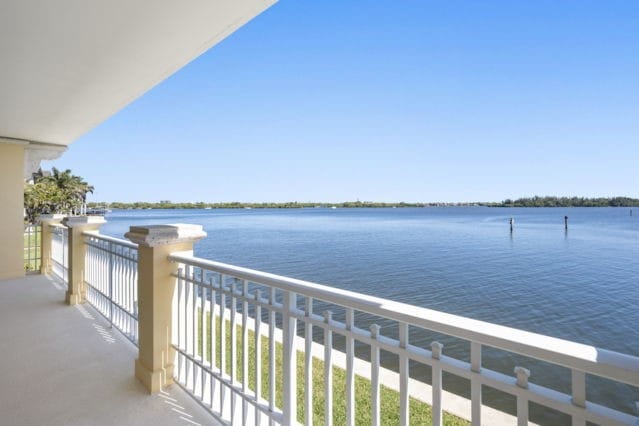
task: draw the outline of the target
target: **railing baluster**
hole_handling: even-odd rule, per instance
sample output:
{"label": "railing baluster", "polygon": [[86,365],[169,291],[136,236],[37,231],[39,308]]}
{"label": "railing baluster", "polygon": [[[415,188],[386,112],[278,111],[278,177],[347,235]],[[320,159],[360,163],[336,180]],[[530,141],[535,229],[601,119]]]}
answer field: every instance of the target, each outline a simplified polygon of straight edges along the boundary
{"label": "railing baluster", "polygon": [[89,246],[87,248],[87,252],[85,270],[89,279],[91,283],[95,283],[95,256],[94,252],[93,247]]}
{"label": "railing baluster", "polygon": [[307,319],[305,325],[305,397],[304,401],[305,421],[305,425],[309,426],[313,424],[313,375],[312,377],[313,367],[312,347],[313,343],[313,326],[309,319],[313,312],[313,299],[310,297],[306,297],[305,302],[305,316]]}
{"label": "railing baluster", "polygon": [[400,390],[400,425],[404,426],[408,425],[409,419],[409,397],[408,393],[409,371],[409,360],[405,352],[408,345],[408,339],[409,327],[407,323],[399,323],[399,345],[401,350],[399,358]]}
{"label": "railing baluster", "polygon": [[217,343],[216,330],[215,323],[218,309],[217,308],[217,293],[214,286],[215,285],[214,281],[215,279],[213,275],[211,275],[211,317],[208,319],[211,323],[209,327],[211,334],[211,370],[218,366],[216,361],[217,355]]}
{"label": "railing baluster", "polygon": [[248,396],[249,379],[248,366],[249,352],[248,339],[248,281],[243,279],[242,296],[242,390],[243,394],[242,401],[242,423],[244,426],[247,422],[248,408],[246,397]]}
{"label": "railing baluster", "polygon": [[[220,276],[220,323],[219,327],[220,353],[220,377],[226,377],[226,329],[225,324],[226,318],[226,298],[224,286],[224,276],[222,273]],[[224,402],[226,390],[224,383],[220,380],[220,412],[222,417],[224,418]]]}
{"label": "railing baluster", "polygon": [[[116,275],[117,285],[118,289],[117,294],[117,299],[115,303],[119,304],[121,306],[125,306],[124,301],[124,292],[125,288],[124,283],[122,276],[123,259],[119,255],[115,259],[115,269],[114,271]],[[126,329],[126,324],[128,316],[124,314],[121,308],[116,309],[119,313],[120,327]],[[112,300],[111,299],[111,306],[115,302]],[[110,255],[113,256],[113,254]]]}
{"label": "railing baluster", "polygon": [[[27,267],[27,271],[31,269],[32,254],[31,256],[32,236],[32,234],[31,225],[28,225],[24,227],[23,242],[24,244],[24,236],[26,236],[26,243],[27,259],[26,263]],[[23,252],[24,250],[25,246],[24,248],[23,246]]]}
{"label": "railing baluster", "polygon": [[231,295],[230,300],[231,304],[230,317],[230,346],[231,350],[230,369],[230,375],[231,383],[233,384],[236,382],[237,378],[236,372],[237,368],[237,344],[236,305],[236,299],[235,295],[236,289],[236,282],[234,277],[231,286]]}
{"label": "railing baluster", "polygon": [[[435,363],[432,368],[432,422],[433,426],[440,426],[443,424],[442,401],[442,369],[439,363]],[[432,358],[436,360],[440,360],[443,346],[440,342],[431,342],[431,350]]]}
{"label": "railing baluster", "polygon": [[371,405],[372,411],[371,415],[372,419],[372,426],[380,426],[380,378],[379,374],[380,362],[380,350],[378,344],[375,342],[379,339],[380,325],[374,324],[370,326],[371,338],[375,340],[371,345]]}
{"label": "railing baluster", "polygon": [[[105,282],[104,294],[108,295],[109,287],[113,285],[113,295],[105,297],[104,304],[105,313],[109,313],[110,305],[114,305],[114,301],[119,300],[119,283],[117,279],[117,260],[113,259],[113,255],[110,250],[110,242],[104,244],[105,251],[103,254],[105,261],[107,274],[107,279]],[[121,326],[119,311],[120,310],[114,309],[114,323],[117,328]]]}
{"label": "railing baluster", "polygon": [[[199,280],[200,284],[200,303],[201,307],[200,314],[200,328],[201,342],[199,350],[200,350],[200,358],[202,365],[207,366],[206,353],[208,341],[207,322],[207,288],[204,284],[204,270],[200,270],[201,275]],[[200,368],[201,378],[200,377],[201,393],[201,398],[203,402],[205,397],[206,368]]]}
{"label": "railing baluster", "polygon": [[126,314],[127,296],[127,284],[124,278],[125,272],[125,259],[121,256],[123,256],[123,249],[120,247],[117,265],[117,272],[119,292],[117,302],[121,307],[117,309],[121,312],[121,317],[122,329],[129,330],[129,315]]}
{"label": "railing baluster", "polygon": [[[230,330],[230,334],[231,338],[230,343],[231,354],[230,367],[231,367],[230,374],[230,379],[231,385],[235,385],[238,379],[237,376],[237,323],[236,319],[237,313],[237,300],[235,295],[236,291],[236,283],[237,279],[234,277],[231,284],[231,297]],[[231,402],[231,423],[234,423],[236,407],[236,394],[232,391],[230,392]]]}
{"label": "railing baluster", "polygon": [[[195,281],[194,270],[191,266],[187,266],[186,273],[192,289],[192,309],[191,313],[192,317],[192,332],[191,336],[192,340],[192,350],[191,354],[193,359],[197,359],[198,331],[198,326],[197,303],[198,297],[197,292],[198,288]],[[197,371],[198,367],[196,363],[192,363],[192,367],[191,371],[192,375],[191,380],[191,388],[194,394],[195,394],[197,383]]]}
{"label": "railing baluster", "polygon": [[[104,278],[104,274],[105,272],[103,268],[103,256],[100,256],[102,252],[96,249],[95,258],[96,256],[96,272],[97,274],[95,282],[95,288],[102,291],[102,286]],[[101,309],[101,300],[97,299],[96,302],[96,309]]]}
{"label": "railing baluster", "polygon": [[[528,399],[519,395],[517,398],[517,422],[518,426],[527,426],[529,414]],[[516,375],[516,382],[517,386],[523,389],[528,389],[528,380],[530,376],[530,371],[522,367],[518,366],[514,368],[514,372]]]}
{"label": "railing baluster", "polygon": [[282,344],[283,356],[283,402],[284,424],[289,425],[296,424],[297,420],[297,361],[295,343],[297,324],[296,319],[290,313],[297,309],[296,293],[286,291],[284,294],[283,308],[284,306],[283,321],[283,340]]}
{"label": "railing baluster", "polygon": [[[177,331],[178,329],[177,338],[177,345],[179,350],[182,351],[185,349],[184,344],[184,338],[187,334],[182,333],[184,320],[183,317],[185,311],[184,298],[183,267],[178,268],[177,290],[178,294],[177,299]],[[182,356],[178,355],[177,359],[178,363],[178,379],[181,383],[184,381]]]}
{"label": "railing baluster", "polygon": [[[114,257],[109,243],[105,245],[108,251],[107,260],[108,269],[113,276],[113,283],[107,282],[108,286],[112,285],[114,288],[114,295],[108,299],[106,305],[108,309],[114,304],[119,302],[121,297],[121,284],[119,278],[119,257]],[[123,318],[119,309],[115,309],[114,313],[116,318],[115,325],[120,328],[123,326],[122,322]]]}
{"label": "railing baluster", "polygon": [[137,264],[138,260],[137,259],[138,253],[136,250],[135,255],[135,260],[134,262],[136,266],[132,271],[132,278],[133,288],[132,292],[133,302],[133,310],[136,320],[136,326],[134,327],[135,337],[135,341],[138,341],[139,337],[139,330],[137,325],[138,313],[138,285],[137,287],[138,277]]}
{"label": "railing baluster", "polygon": [[329,426],[333,424],[333,383],[332,360],[332,331],[331,327],[332,315],[332,311],[325,311],[324,316],[326,325],[324,331],[324,386],[325,407],[324,412],[325,418],[324,425]]}
{"label": "railing baluster", "polygon": [[36,225],[28,225],[28,260],[29,270],[35,270],[36,266],[36,254],[35,256],[36,250],[37,238]]}
{"label": "railing baluster", "polygon": [[[255,375],[256,379],[255,390],[255,400],[259,403],[262,393],[261,384],[262,386],[262,360],[261,351],[262,347],[261,340],[261,320],[262,312],[260,303],[261,301],[261,293],[258,288],[255,293],[256,306],[255,315],[255,331],[254,335],[255,345]],[[255,412],[256,424],[260,424],[261,416],[259,409],[256,407]]]}
{"label": "railing baluster", "polygon": [[124,282],[122,278],[123,266],[123,260],[121,256],[122,249],[115,248],[115,252],[112,254],[114,265],[114,285],[117,286],[117,299],[110,301],[119,317],[119,326],[116,325],[117,328],[126,330],[127,326],[127,318],[128,316],[120,306],[125,306],[124,302],[125,298],[124,293],[125,289]]}
{"label": "railing baluster", "polygon": [[[184,328],[184,353],[187,354],[189,353],[189,317],[190,292],[190,288],[187,279],[185,270],[182,271],[183,276],[184,290],[184,322],[183,320]],[[186,386],[188,381],[189,363],[188,359],[184,356],[184,377],[183,381]]]}
{"label": "railing baluster", "polygon": [[[354,339],[348,334],[345,340],[346,348],[346,419],[346,426],[353,426],[355,422],[355,389],[354,358]],[[354,324],[354,310],[348,307],[345,311],[345,325],[347,331],[352,331]]]}
{"label": "railing baluster", "polygon": [[[193,309],[193,295],[192,297],[193,287],[189,279],[190,271],[190,265],[185,265],[184,277],[186,289],[185,330],[185,353],[192,356],[193,348],[192,344],[193,340],[192,332],[193,330],[193,317],[192,313]],[[192,378],[191,371],[193,367],[191,360],[185,359],[186,368],[185,371],[185,386],[190,389],[191,376]]]}
{"label": "railing baluster", "polygon": [[[127,300],[127,308],[129,312],[133,315],[135,315],[134,294],[134,284],[132,271],[135,265],[130,258],[132,250],[128,249],[129,260],[127,260],[127,267],[125,279],[127,284],[128,291]],[[135,339],[136,332],[135,331],[137,328],[133,316],[129,316],[129,324],[130,328],[129,332],[132,338]]]}
{"label": "railing baluster", "polygon": [[107,262],[103,247],[104,243],[100,241],[96,242],[101,249],[96,249],[96,256],[99,260],[99,278],[97,281],[96,289],[99,290],[100,294],[96,292],[95,297],[96,307],[100,312],[104,313],[106,304],[103,296],[101,294],[106,294],[106,290],[108,287],[108,275]]}
{"label": "railing baluster", "polygon": [[472,376],[471,381],[471,410],[472,426],[481,426],[481,411],[482,399],[481,382],[476,375],[479,375],[481,371],[481,344],[475,342],[471,342],[471,371],[477,374]]}
{"label": "railing baluster", "polygon": [[129,300],[130,287],[128,279],[129,265],[128,259],[125,257],[127,251],[123,247],[121,251],[122,256],[120,268],[120,278],[122,289],[122,308],[125,313],[124,318],[124,326],[127,334],[131,334],[132,328],[132,324],[130,315],[125,314],[131,312]]}
{"label": "railing baluster", "polygon": [[121,246],[120,250],[120,260],[119,271],[118,273],[120,282],[121,290],[121,298],[120,302],[121,308],[123,312],[123,329],[125,329],[128,335],[131,329],[130,316],[126,313],[131,311],[128,307],[128,301],[129,287],[127,279],[126,280],[128,269],[128,262],[126,256],[126,248],[122,247]]}
{"label": "railing baluster", "polygon": [[99,284],[97,288],[103,295],[96,294],[98,309],[104,314],[106,311],[107,306],[107,302],[103,296],[108,290],[108,281],[109,271],[108,254],[105,255],[106,248],[104,246],[107,244],[101,241],[98,243],[101,247],[101,249],[98,256],[99,256],[101,264],[101,279],[99,280]]}
{"label": "railing baluster", "polygon": [[66,233],[62,232],[62,270],[63,280],[66,286],[68,287],[68,273],[67,275],[68,267],[68,257],[66,247],[67,241],[67,237]]}
{"label": "railing baluster", "polygon": [[[108,294],[109,285],[109,274],[112,274],[112,270],[114,266],[111,261],[108,247],[110,243],[105,243],[104,246],[105,251],[103,253],[105,263],[106,267],[106,272],[103,291],[103,294]],[[105,299],[103,296],[103,313],[108,315],[109,305],[111,304],[110,298],[107,296]],[[118,316],[118,312],[116,310],[115,314]],[[116,324],[118,324],[117,319],[116,320]]]}
{"label": "railing baluster", "polygon": [[[275,288],[271,287],[269,294],[269,302],[270,306],[269,315],[269,409],[270,413],[274,413],[275,407],[276,375],[275,355],[276,357],[275,344],[275,338],[276,314],[273,309],[275,302]],[[269,425],[274,425],[274,421],[271,414]]]}
{"label": "railing baluster", "polygon": [[33,243],[32,242],[32,227],[31,225],[27,225],[26,229],[27,243],[27,264],[30,271],[31,267],[32,257],[31,248]]}
{"label": "railing baluster", "polygon": [[[203,354],[203,363],[207,368],[202,370],[203,377],[202,386],[203,404],[206,405],[211,402],[210,383],[212,379],[210,372],[214,368],[210,362],[209,348],[211,344],[210,336],[211,337],[209,326],[210,322],[209,318],[212,314],[212,303],[210,299],[211,288],[207,285],[203,286],[203,304],[204,306],[202,320],[202,334],[203,342],[202,346]],[[203,270],[202,280],[203,284],[205,281],[205,273]]]}
{"label": "railing baluster", "polygon": [[[209,329],[210,331],[210,348],[211,346],[210,359],[211,371],[214,371],[217,366],[217,351],[218,343],[216,329],[217,301],[213,273],[210,277],[211,293],[211,310],[209,319],[210,323]],[[214,394],[216,382],[214,377],[212,375],[211,377],[210,383],[211,407],[212,409],[214,405]]]}
{"label": "railing baluster", "polygon": [[109,273],[108,278],[108,284],[109,306],[109,325],[111,329],[113,326],[113,260],[112,243],[108,242]]}
{"label": "railing baluster", "polygon": [[[586,408],[586,380],[585,373],[581,371],[573,369],[571,372],[572,403],[572,404],[581,408]],[[572,426],[585,426],[586,422],[584,417],[580,415],[572,415]]]}
{"label": "railing baluster", "polygon": [[[122,292],[122,286],[120,280],[120,257],[114,257],[114,253],[111,251],[110,242],[104,245],[108,251],[107,254],[107,262],[109,270],[112,276],[112,282],[107,281],[107,286],[113,286],[113,295],[106,300],[105,306],[108,310],[116,303],[120,301]],[[123,320],[122,315],[119,309],[115,309],[116,322],[115,320],[116,327],[123,327]]]}

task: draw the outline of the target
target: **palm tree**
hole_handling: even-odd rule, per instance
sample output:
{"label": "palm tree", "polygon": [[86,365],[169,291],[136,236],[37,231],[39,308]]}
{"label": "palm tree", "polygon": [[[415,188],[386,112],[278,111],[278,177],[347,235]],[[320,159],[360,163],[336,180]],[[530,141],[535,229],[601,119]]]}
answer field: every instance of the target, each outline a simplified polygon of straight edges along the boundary
{"label": "palm tree", "polygon": [[79,176],[75,176],[69,169],[61,171],[54,167],[52,170],[51,176],[43,177],[43,179],[52,183],[62,191],[66,196],[65,205],[60,207],[67,211],[77,212],[85,203],[87,193],[93,193],[94,187],[90,185]]}
{"label": "palm tree", "polygon": [[34,174],[34,184],[41,184],[50,185],[56,188],[59,195],[53,203],[54,204],[51,208],[57,212],[64,213],[76,213],[80,211],[82,207],[86,202],[86,197],[88,193],[93,193],[94,187],[90,185],[81,177],[73,175],[70,169],[61,171],[54,167],[50,175],[46,175],[40,170]]}

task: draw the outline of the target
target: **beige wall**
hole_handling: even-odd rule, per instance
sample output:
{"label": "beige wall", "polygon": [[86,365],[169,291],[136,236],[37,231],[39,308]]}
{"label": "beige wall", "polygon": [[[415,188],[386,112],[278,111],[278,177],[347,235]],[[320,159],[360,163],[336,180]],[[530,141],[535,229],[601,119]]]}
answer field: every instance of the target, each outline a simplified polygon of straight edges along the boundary
{"label": "beige wall", "polygon": [[0,279],[19,277],[24,275],[23,242],[23,202],[24,180],[24,146],[0,143]]}

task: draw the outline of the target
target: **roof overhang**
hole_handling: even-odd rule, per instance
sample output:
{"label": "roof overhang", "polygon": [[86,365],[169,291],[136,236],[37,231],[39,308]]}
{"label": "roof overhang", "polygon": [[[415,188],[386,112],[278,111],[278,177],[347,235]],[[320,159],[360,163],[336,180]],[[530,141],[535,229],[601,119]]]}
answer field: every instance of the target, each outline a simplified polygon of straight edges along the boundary
{"label": "roof overhang", "polygon": [[277,0],[111,0],[107,1],[67,0],[7,0],[0,3],[0,137],[7,141],[28,143],[32,149],[44,152],[57,152],[137,98],[210,48],[273,4]]}

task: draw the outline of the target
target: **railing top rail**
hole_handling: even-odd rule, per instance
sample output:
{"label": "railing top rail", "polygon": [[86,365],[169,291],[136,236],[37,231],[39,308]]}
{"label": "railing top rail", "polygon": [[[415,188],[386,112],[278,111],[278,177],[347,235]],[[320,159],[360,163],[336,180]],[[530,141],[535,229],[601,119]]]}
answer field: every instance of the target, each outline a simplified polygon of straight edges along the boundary
{"label": "railing top rail", "polygon": [[129,241],[101,234],[97,231],[83,231],[83,235],[114,243],[128,248],[137,249],[138,245]]}
{"label": "railing top rail", "polygon": [[277,288],[338,305],[405,323],[496,348],[542,360],[639,387],[639,357],[602,349],[592,346],[455,315],[328,286],[203,259],[178,253],[169,256],[169,260],[209,270]]}

